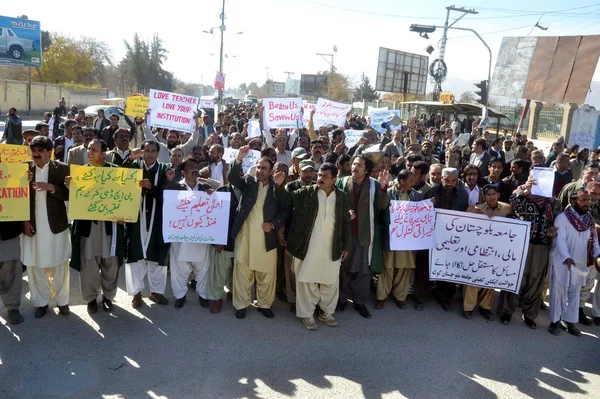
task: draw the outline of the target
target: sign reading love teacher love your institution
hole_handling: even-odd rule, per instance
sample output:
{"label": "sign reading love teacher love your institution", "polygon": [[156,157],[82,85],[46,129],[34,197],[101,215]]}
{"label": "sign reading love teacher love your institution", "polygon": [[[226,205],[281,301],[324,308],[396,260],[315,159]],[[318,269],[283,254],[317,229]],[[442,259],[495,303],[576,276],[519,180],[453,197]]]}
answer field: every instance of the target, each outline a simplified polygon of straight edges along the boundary
{"label": "sign reading love teacher love your institution", "polygon": [[153,127],[171,129],[183,132],[193,133],[194,125],[194,113],[196,112],[199,102],[198,97],[184,95],[158,90],[151,89],[149,95],[150,99],[149,103],[151,123]]}

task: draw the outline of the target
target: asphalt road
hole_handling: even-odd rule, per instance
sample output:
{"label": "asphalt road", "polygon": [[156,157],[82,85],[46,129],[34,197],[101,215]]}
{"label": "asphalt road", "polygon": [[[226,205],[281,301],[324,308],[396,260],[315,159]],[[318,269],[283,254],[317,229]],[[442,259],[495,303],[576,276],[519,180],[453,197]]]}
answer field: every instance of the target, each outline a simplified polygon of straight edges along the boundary
{"label": "asphalt road", "polygon": [[[311,398],[521,398],[587,398],[600,397],[600,327],[583,327],[584,335],[578,339],[565,333],[556,338],[547,332],[548,312],[540,313],[538,330],[529,330],[516,314],[509,326],[485,321],[476,311],[472,321],[461,318],[459,299],[454,302],[454,312],[444,312],[436,303],[430,302],[422,313],[409,306],[406,310],[398,310],[390,300],[383,311],[372,310],[373,319],[362,319],[351,307],[336,316],[340,323],[339,328],[330,328],[321,323],[317,331],[307,331],[283,303],[275,301],[275,319],[267,319],[251,308],[245,320],[236,320],[231,303],[225,304],[223,313],[214,316],[200,306],[195,294],[189,290],[187,303],[183,309],[175,310],[169,287],[166,293],[172,303],[167,307],[152,304],[147,300],[139,311],[131,308],[130,299],[124,291],[124,274],[121,270],[121,280],[114,313],[102,312],[90,317],[80,296],[78,274],[71,273],[71,316],[58,316],[56,307],[41,319],[35,319],[33,306],[24,295],[22,308],[25,322],[14,327],[5,322],[6,310],[0,307],[0,398],[273,398],[288,397]],[[25,277],[24,292],[28,291]]]}

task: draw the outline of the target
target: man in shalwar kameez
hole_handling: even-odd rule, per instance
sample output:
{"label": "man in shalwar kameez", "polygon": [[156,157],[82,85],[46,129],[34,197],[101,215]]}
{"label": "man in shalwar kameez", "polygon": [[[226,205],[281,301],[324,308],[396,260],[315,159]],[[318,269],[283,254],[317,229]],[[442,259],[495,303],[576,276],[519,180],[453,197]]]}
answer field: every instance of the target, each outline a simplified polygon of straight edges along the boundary
{"label": "man in shalwar kameez", "polygon": [[320,308],[319,319],[329,326],[334,327],[339,324],[333,316],[339,296],[339,273],[341,262],[347,257],[350,248],[351,230],[349,209],[347,195],[334,185],[338,171],[333,163],[323,163],[317,175],[317,184],[289,192],[283,186],[286,176],[283,172],[275,173],[275,180],[277,187],[275,191],[276,197],[294,209],[292,222],[287,241],[287,251],[293,256],[292,261],[296,283],[296,316],[300,318],[307,329],[314,330],[318,328],[314,316],[316,305]]}
{"label": "man in shalwar kameez", "polygon": [[274,164],[268,157],[261,158],[256,164],[256,176],[245,175],[241,177],[242,165],[242,160],[249,152],[250,148],[245,146],[239,149],[237,158],[231,165],[229,170],[228,181],[235,187],[242,191],[237,216],[230,233],[235,240],[234,274],[233,285],[233,304],[236,310],[236,317],[240,319],[244,318],[248,307],[251,303],[251,287],[255,283],[258,311],[268,318],[273,318],[274,315],[270,308],[275,298],[277,257],[277,231],[285,222],[287,216],[286,207],[275,199],[274,192],[274,183],[271,178]]}
{"label": "man in shalwar kameez", "polygon": [[27,268],[29,287],[31,295],[31,300],[36,308],[35,317],[40,318],[46,314],[52,291],[60,314],[65,315],[70,314],[68,303],[69,299],[69,258],[71,254],[71,245],[65,201],[68,201],[68,190],[64,182],[69,173],[69,166],[61,162],[50,160],[53,147],[52,141],[48,137],[38,136],[33,139],[30,145],[33,160],[29,162],[30,186],[30,221],[23,222],[23,234],[21,240],[21,261]]}
{"label": "man in shalwar kameez", "polygon": [[[212,256],[212,261],[209,267],[207,287],[207,298],[210,302],[209,311],[215,315],[221,311],[225,292],[224,287],[228,286],[230,292],[232,289],[232,281],[234,250],[234,240],[228,233],[228,238],[227,245],[214,245]],[[231,196],[229,215],[229,230],[230,232],[236,217],[236,211],[241,193],[230,184],[218,188],[217,192],[229,192]]]}
{"label": "man in shalwar kameez", "polygon": [[372,273],[380,274],[382,270],[382,256],[380,226],[386,212],[389,202],[387,191],[390,176],[387,171],[380,172],[378,180],[369,177],[374,167],[374,161],[367,156],[362,154],[353,156],[351,166],[352,176],[337,180],[336,186],[344,191],[348,196],[350,209],[355,217],[351,219],[352,234],[350,254],[342,263],[340,274],[340,293],[338,303],[338,310],[343,311],[347,304],[348,299],[352,299],[355,310],[363,317],[370,319],[371,315],[365,305],[369,295]]}
{"label": "man in shalwar kameez", "polygon": [[[212,251],[210,244],[173,242],[171,245],[170,256],[171,286],[175,299],[175,307],[180,308],[184,306],[188,289],[187,282],[193,270],[196,282],[195,290],[199,297],[200,303],[203,307],[208,307],[207,290],[207,280]],[[209,186],[198,182],[198,164],[194,158],[189,158],[181,164],[181,170],[184,178],[180,182],[168,184],[165,188],[190,192],[211,191]]]}
{"label": "man in shalwar kameez", "polygon": [[[386,300],[390,293],[392,293],[397,307],[404,310],[406,307],[405,301],[409,291],[412,273],[415,268],[415,255],[414,251],[391,251],[389,248],[389,228],[387,234],[383,235],[382,245],[383,249],[383,273],[378,276],[375,309],[383,309]],[[423,198],[422,194],[412,188],[415,183],[415,174],[405,169],[398,174],[396,184],[388,189],[389,200],[416,201],[421,201]]]}
{"label": "man in shalwar kameez", "polygon": [[[98,309],[97,298],[102,289],[102,306],[105,311],[111,311],[113,307],[113,301],[117,293],[119,268],[125,252],[124,243],[124,228],[121,222],[81,220],[74,220],[73,225],[71,267],[79,271],[82,297],[87,304],[88,313],[96,313]],[[87,147],[88,166],[112,168],[117,166],[105,161],[107,146],[103,140],[95,139],[90,142]],[[65,179],[65,184],[70,187],[70,176]]]}
{"label": "man in shalwar kameez", "polygon": [[580,291],[585,282],[590,267],[595,267],[596,258],[600,255],[600,249],[594,219],[590,212],[590,195],[583,189],[579,189],[570,194],[570,204],[563,213],[557,216],[554,225],[557,229],[557,236],[554,241],[551,254],[550,289],[550,311],[551,323],[549,327],[549,332],[554,335],[559,335],[559,324],[561,320],[567,323],[567,331],[574,336],[580,336],[581,332],[576,325],[579,319],[579,311]]}
{"label": "man in shalwar kameez", "polygon": [[128,160],[122,166],[143,170],[143,179],[140,183],[142,190],[142,198],[138,221],[126,225],[127,256],[126,271],[126,286],[128,294],[133,296],[132,307],[139,308],[142,304],[142,291],[145,287],[144,278],[147,274],[151,294],[149,299],[160,305],[168,305],[168,300],[164,295],[167,279],[166,255],[170,246],[164,242],[162,231],[163,192],[165,184],[173,179],[175,173],[168,164],[164,164],[157,161],[160,147],[155,140],[147,140],[142,144],[143,160]]}

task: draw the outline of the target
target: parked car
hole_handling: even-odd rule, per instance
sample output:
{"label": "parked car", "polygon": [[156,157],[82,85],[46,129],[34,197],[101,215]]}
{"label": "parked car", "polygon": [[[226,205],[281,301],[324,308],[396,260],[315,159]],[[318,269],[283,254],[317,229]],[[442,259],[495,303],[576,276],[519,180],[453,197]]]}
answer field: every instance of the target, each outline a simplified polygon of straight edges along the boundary
{"label": "parked car", "polygon": [[124,110],[120,107],[108,105],[92,105],[84,109],[85,114],[90,116],[96,117],[99,109],[104,110],[105,117],[108,118],[113,114],[117,114],[122,120],[124,115]]}
{"label": "parked car", "polygon": [[33,40],[28,39],[20,38],[9,28],[4,28],[0,27],[0,53],[5,54],[14,59],[21,60],[26,52],[34,51],[34,44]]}

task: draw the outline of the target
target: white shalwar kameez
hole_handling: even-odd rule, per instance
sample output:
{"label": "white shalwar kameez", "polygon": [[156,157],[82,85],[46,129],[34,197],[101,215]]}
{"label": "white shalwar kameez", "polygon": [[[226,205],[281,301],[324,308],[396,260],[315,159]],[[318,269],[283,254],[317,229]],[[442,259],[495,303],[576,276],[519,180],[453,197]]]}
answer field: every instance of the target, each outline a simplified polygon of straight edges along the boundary
{"label": "white shalwar kameez", "polygon": [[296,276],[296,313],[299,318],[312,317],[317,304],[326,313],[332,315],[335,310],[339,295],[339,272],[341,264],[341,258],[335,261],[332,260],[332,247],[335,225],[336,194],[334,190],[328,197],[324,191],[319,189],[317,194],[318,202],[318,211],[312,231],[306,255],[304,260],[293,258],[294,272]]}
{"label": "white shalwar kameez", "polygon": [[[173,293],[176,299],[184,298],[187,292],[187,282],[191,272],[194,272],[196,283],[196,291],[199,296],[205,299],[207,298],[207,280],[209,267],[211,263],[211,248],[209,244],[189,243],[183,243],[175,242],[171,244],[170,257],[171,285]],[[184,185],[188,191],[198,191],[198,183],[193,189],[183,180],[179,183]]]}
{"label": "white shalwar kameez", "polygon": [[[554,241],[551,253],[550,292],[550,304],[551,322],[555,323],[561,320],[570,323],[577,323],[580,318],[578,312],[581,286],[585,285],[588,266],[593,268],[595,265],[587,265],[588,245],[590,230],[579,232],[568,220],[564,212],[555,218],[554,226],[558,229],[558,234]],[[594,228],[593,258],[600,256],[600,248],[598,244],[598,236]],[[569,258],[573,259],[575,264],[570,271],[564,261]]]}
{"label": "white shalwar kameez", "polygon": [[[36,229],[33,237],[29,237],[23,234],[21,236],[21,262],[27,266],[28,278],[31,300],[36,308],[48,305],[53,292],[58,307],[68,305],[69,297],[69,258],[71,254],[71,242],[68,228],[56,235],[50,230],[47,205],[47,191],[37,191],[35,195],[35,203]],[[43,168],[35,167],[35,182],[48,182],[49,162]]]}

